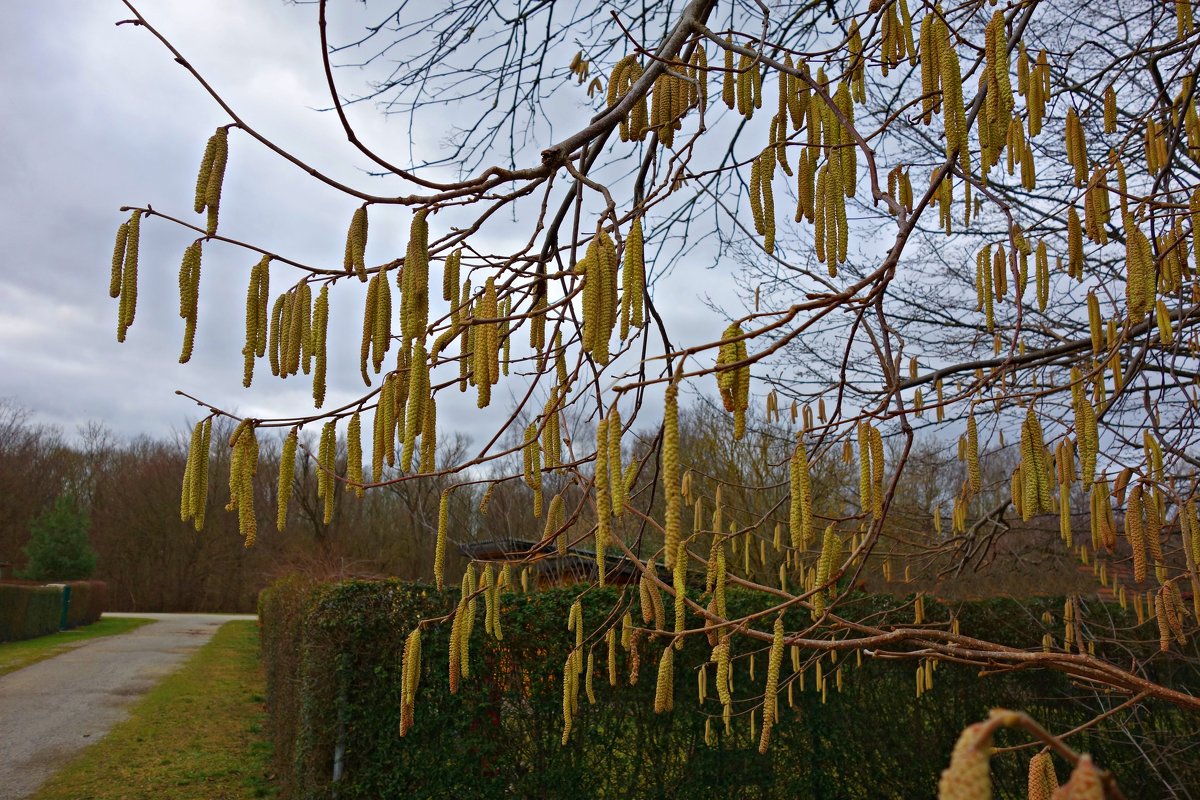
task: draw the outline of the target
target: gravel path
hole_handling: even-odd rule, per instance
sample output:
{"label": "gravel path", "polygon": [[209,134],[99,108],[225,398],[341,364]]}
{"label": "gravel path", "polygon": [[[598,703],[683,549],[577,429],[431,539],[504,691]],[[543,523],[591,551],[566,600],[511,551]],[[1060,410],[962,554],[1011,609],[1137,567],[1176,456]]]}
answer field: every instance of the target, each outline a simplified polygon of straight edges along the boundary
{"label": "gravel path", "polygon": [[181,614],[106,614],[159,620],[128,633],[94,639],[60,655],[0,677],[0,800],[19,800],[32,794],[39,786],[80,751],[106,734],[113,725],[127,717],[127,708],[208,641],[221,625],[234,619],[256,619],[251,615]]}

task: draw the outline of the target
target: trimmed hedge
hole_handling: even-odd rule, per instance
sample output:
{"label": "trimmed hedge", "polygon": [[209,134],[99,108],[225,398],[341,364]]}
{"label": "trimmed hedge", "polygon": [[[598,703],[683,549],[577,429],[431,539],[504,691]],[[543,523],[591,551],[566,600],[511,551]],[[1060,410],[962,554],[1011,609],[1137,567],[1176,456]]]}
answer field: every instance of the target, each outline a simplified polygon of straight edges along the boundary
{"label": "trimmed hedge", "polygon": [[[675,711],[653,714],[654,682],[663,640],[641,643],[641,679],[629,687],[626,653],[620,651],[620,687],[608,687],[603,638],[596,642],[596,706],[582,695],[571,741],[561,747],[561,671],[574,636],[566,628],[567,613],[580,587],[503,596],[503,641],[485,640],[482,621],[473,626],[471,676],[450,696],[446,665],[449,624],[430,625],[423,630],[423,667],[413,729],[403,740],[398,734],[403,640],[418,620],[440,617],[453,610],[458,593],[390,581],[355,581],[319,585],[292,578],[275,584],[260,596],[270,729],[284,798],[591,798],[819,798],[931,797],[960,730],[996,705],[1026,710],[1053,731],[1069,730],[1103,711],[1094,694],[1049,671],[1024,671],[979,678],[976,669],[941,663],[931,693],[914,699],[914,663],[843,655],[836,666],[824,658],[824,671],[844,670],[842,693],[830,676],[827,698],[814,692],[811,668],[803,691],[793,686],[793,708],[780,696],[781,716],[767,754],[759,755],[750,736],[750,710],[760,705],[766,665],[766,649],[757,651],[753,681],[745,657],[735,664],[735,715],[726,736],[709,668],[709,700],[697,703],[697,670],[710,653],[702,638],[692,637],[675,656]],[[1170,796],[1163,784],[1200,786],[1200,764],[1186,748],[1200,736],[1200,719],[1165,704],[1147,702],[1072,737],[1073,746],[1090,752],[1139,797]],[[1061,613],[1061,601],[1046,599],[1027,602],[993,601],[965,604],[956,608],[963,632],[1032,648],[1041,646],[1041,612]],[[582,594],[586,631],[596,631],[630,602],[618,589],[591,589]],[[1026,764],[1032,750],[993,759],[997,796],[1024,796]],[[1186,658],[1155,658],[1150,676],[1200,691],[1195,644]],[[845,613],[889,615],[894,599],[862,596]],[[730,613],[740,615],[765,606],[761,596],[729,593]],[[1117,629],[1134,623],[1118,608],[1108,608]],[[999,746],[1026,740],[1002,731]],[[786,620],[790,630],[806,621],[796,612]],[[706,721],[711,724],[716,746],[705,745]],[[948,610],[935,606],[928,615],[948,619]],[[787,657],[781,683],[793,675]],[[333,784],[336,759],[342,778]]]}
{"label": "trimmed hedge", "polygon": [[102,581],[90,580],[70,581],[71,591],[67,615],[68,627],[72,628],[93,623],[99,620],[107,605],[107,584]]}
{"label": "trimmed hedge", "polygon": [[0,586],[0,641],[9,641],[33,638],[57,632],[60,628],[63,599],[63,592],[60,587],[23,585],[3,582]]}

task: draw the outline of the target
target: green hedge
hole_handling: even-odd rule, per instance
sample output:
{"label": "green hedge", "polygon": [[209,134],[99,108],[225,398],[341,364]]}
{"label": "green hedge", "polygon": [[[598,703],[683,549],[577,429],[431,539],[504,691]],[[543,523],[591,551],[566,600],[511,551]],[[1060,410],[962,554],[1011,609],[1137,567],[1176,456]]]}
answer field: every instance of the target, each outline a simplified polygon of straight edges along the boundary
{"label": "green hedge", "polygon": [[27,585],[3,582],[0,586],[0,642],[32,638],[57,632],[60,628],[63,590],[59,587]]}
{"label": "green hedge", "polygon": [[93,623],[99,620],[106,608],[107,602],[107,585],[104,581],[83,580],[68,582],[71,590],[67,616],[68,622],[68,627],[72,628]]}
{"label": "green hedge", "polygon": [[[998,705],[1026,710],[1053,731],[1068,731],[1101,711],[1094,694],[1049,671],[1025,671],[978,678],[977,669],[942,663],[936,671],[933,692],[915,700],[913,662],[843,656],[835,668],[825,657],[823,669],[844,669],[843,692],[836,692],[832,678],[825,700],[813,690],[812,670],[807,671],[806,692],[794,687],[794,708],[781,695],[781,717],[767,755],[758,754],[750,737],[749,711],[761,702],[767,654],[759,650],[752,682],[745,657],[735,665],[735,718],[726,737],[709,671],[710,699],[701,707],[697,701],[697,670],[710,654],[704,640],[693,637],[675,657],[675,712],[656,716],[652,710],[656,668],[663,641],[642,643],[640,681],[628,687],[626,653],[620,656],[621,687],[607,685],[603,639],[596,644],[598,705],[583,700],[570,743],[561,747],[561,670],[573,636],[566,629],[567,612],[579,588],[503,596],[503,641],[486,640],[479,620],[471,641],[472,673],[455,696],[448,693],[446,624],[424,628],[422,677],[412,732],[398,737],[402,642],[417,621],[446,615],[454,606],[458,594],[392,581],[351,581],[321,586],[289,578],[268,588],[260,598],[270,718],[277,770],[285,798],[594,798],[821,798],[931,797],[960,730]],[[1186,749],[1200,737],[1200,720],[1169,705],[1148,703],[1129,713],[1117,714],[1072,739],[1072,745],[1091,752],[1139,797],[1170,796],[1163,784],[1200,786],[1200,762]],[[1020,603],[992,601],[957,607],[964,633],[1030,647],[1041,646],[1042,611],[1061,612],[1061,600]],[[629,603],[630,593],[592,589],[583,594],[586,631],[595,631]],[[998,796],[1023,797],[1028,752],[993,759]],[[1199,691],[1194,644],[1187,659],[1157,658],[1150,663],[1160,677]],[[846,614],[888,614],[891,598],[861,597]],[[761,597],[730,593],[730,612],[739,615],[763,606]],[[717,743],[705,745],[705,723],[711,713]],[[929,602],[928,614],[947,620],[949,611]],[[1135,623],[1114,607],[1117,628]],[[332,776],[337,753],[343,775],[335,787]],[[806,622],[798,613],[786,621],[791,630]],[[999,744],[1023,741],[1002,732]],[[784,680],[793,673],[785,658]]]}

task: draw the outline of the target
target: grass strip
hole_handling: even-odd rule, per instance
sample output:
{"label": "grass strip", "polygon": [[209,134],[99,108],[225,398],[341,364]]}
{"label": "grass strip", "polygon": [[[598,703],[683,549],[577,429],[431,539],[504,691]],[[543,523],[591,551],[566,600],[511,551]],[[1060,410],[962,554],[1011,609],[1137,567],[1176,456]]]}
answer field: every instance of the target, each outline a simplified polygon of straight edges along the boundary
{"label": "grass strip", "polygon": [[140,618],[119,618],[105,617],[92,624],[40,637],[0,644],[0,677],[40,661],[53,657],[94,638],[126,633],[155,620]]}
{"label": "grass strip", "polygon": [[133,708],[130,716],[43,786],[32,800],[235,800],[275,796],[275,791],[266,778],[270,758],[269,745],[263,733],[265,683],[259,663],[259,632],[255,621],[232,621],[222,626],[212,639],[177,671],[169,675]]}

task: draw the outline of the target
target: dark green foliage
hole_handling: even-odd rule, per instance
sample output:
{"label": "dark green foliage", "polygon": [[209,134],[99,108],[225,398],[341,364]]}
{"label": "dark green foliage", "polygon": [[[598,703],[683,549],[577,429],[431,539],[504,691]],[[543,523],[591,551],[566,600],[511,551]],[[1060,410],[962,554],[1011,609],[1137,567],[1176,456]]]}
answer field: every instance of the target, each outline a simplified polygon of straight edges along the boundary
{"label": "dark green foliage", "polygon": [[[337,742],[344,741],[343,775],[336,797],[504,798],[819,798],[931,797],[960,730],[998,705],[1026,710],[1053,731],[1067,731],[1125,698],[1102,699],[1053,672],[1027,671],[979,678],[976,669],[942,663],[935,673],[934,690],[918,701],[914,696],[914,662],[864,658],[860,669],[852,651],[842,653],[836,666],[821,660],[830,683],[825,701],[814,691],[813,666],[806,669],[806,692],[794,687],[795,708],[788,708],[786,687],[780,694],[781,717],[766,755],[758,754],[749,734],[749,712],[760,704],[767,662],[765,644],[757,649],[754,682],[748,675],[749,639],[735,639],[735,708],[731,736],[724,735],[712,668],[709,664],[709,698],[702,708],[697,701],[697,669],[710,655],[703,637],[692,637],[675,658],[675,712],[653,714],[654,677],[664,639],[642,643],[640,682],[629,687],[626,653],[620,651],[620,687],[608,687],[602,627],[620,617],[632,596],[613,588],[582,592],[588,646],[595,646],[597,706],[589,706],[581,689],[579,714],[569,744],[561,747],[561,671],[574,636],[566,631],[567,611],[582,587],[503,596],[503,642],[484,638],[481,601],[471,646],[472,672],[456,696],[449,693],[447,667],[448,619],[423,628],[423,671],[411,733],[399,736],[399,671],[403,641],[418,620],[444,617],[454,608],[458,594],[392,581],[352,581],[321,586],[288,578],[265,591],[260,601],[270,717],[280,780],[287,798],[328,798],[335,792],[331,779]],[[1185,748],[1200,735],[1197,719],[1168,705],[1150,704],[1117,714],[1070,741],[1093,755],[1141,797],[1167,796],[1162,784],[1200,785],[1200,766]],[[958,606],[963,633],[1040,648],[1042,611],[1061,612],[1054,600],[1019,604],[1005,601]],[[998,796],[1023,796],[1028,751],[993,759]],[[1152,661],[1174,685],[1200,687],[1193,661],[1167,658]],[[729,613],[739,617],[766,605],[763,597],[730,592]],[[861,596],[851,610],[856,618],[887,611],[895,599]],[[704,745],[705,720],[711,713],[718,746]],[[949,610],[928,602],[928,616],[946,621]],[[797,631],[808,620],[792,611],[786,627]],[[831,670],[845,669],[843,693],[837,693]],[[1119,627],[1133,624],[1120,609],[1109,609]],[[794,677],[786,657],[780,687]],[[909,611],[894,614],[894,622],[911,622]],[[1003,733],[1000,745],[1026,741]],[[774,619],[757,623],[766,632]]]}
{"label": "dark green foliage", "polygon": [[73,581],[69,583],[71,589],[68,609],[68,627],[72,628],[93,623],[99,620],[106,607],[107,601],[107,585],[102,581]]}
{"label": "dark green foliage", "polygon": [[58,632],[62,613],[62,589],[58,587],[47,587],[3,582],[0,586],[0,641],[9,641],[33,638]]}
{"label": "dark green foliage", "polygon": [[90,524],[87,514],[68,493],[59,496],[53,504],[30,522],[30,540],[23,550],[28,560],[21,577],[39,581],[66,581],[87,579],[94,573],[98,556],[87,538]]}

